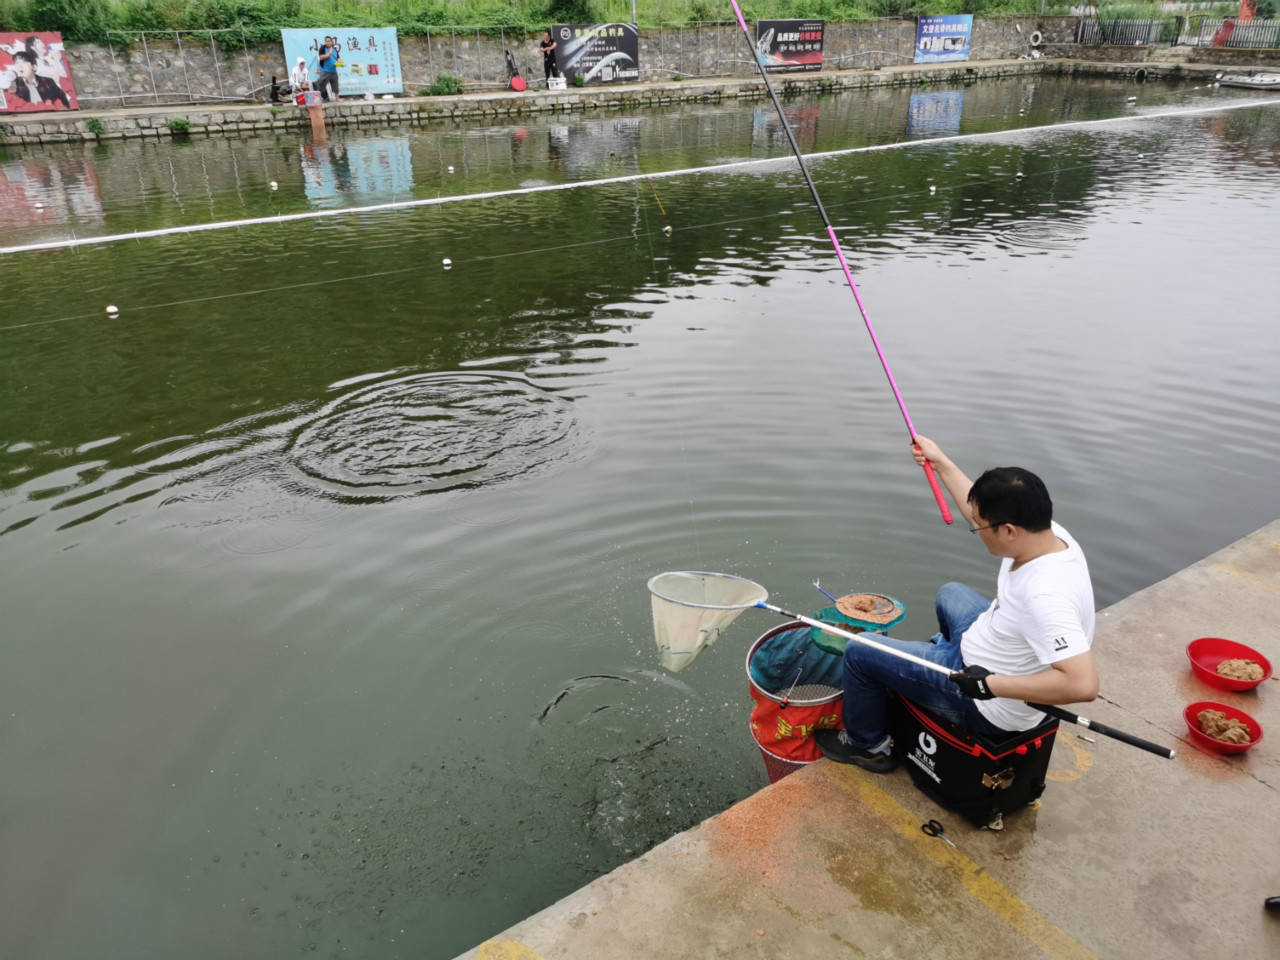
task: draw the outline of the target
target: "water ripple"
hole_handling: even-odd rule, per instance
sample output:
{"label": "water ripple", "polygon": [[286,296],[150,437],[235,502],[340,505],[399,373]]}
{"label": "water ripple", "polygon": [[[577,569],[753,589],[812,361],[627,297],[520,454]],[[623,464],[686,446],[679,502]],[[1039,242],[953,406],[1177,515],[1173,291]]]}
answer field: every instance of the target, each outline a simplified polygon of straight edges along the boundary
{"label": "water ripple", "polygon": [[[372,382],[356,377],[359,385],[322,405],[291,404],[216,427],[201,436],[182,436],[145,444],[133,452],[151,455],[141,463],[109,469],[101,459],[73,464],[31,478],[16,489],[29,510],[0,529],[0,535],[25,527],[40,516],[28,508],[41,502],[49,513],[85,508],[60,523],[59,530],[79,526],[117,508],[163,494],[159,506],[223,503],[219,516],[203,522],[218,524],[243,521],[265,526],[251,534],[229,533],[222,542],[232,552],[271,552],[301,543],[307,533],[294,522],[314,520],[325,504],[385,502],[397,498],[488,486],[528,476],[579,458],[586,439],[570,398],[515,374],[455,371],[411,374]],[[246,499],[259,506],[245,510],[234,505]]]}
{"label": "water ripple", "polygon": [[301,474],[318,484],[320,493],[344,500],[379,501],[401,496],[483,486],[520,477],[575,457],[580,430],[571,402],[556,393],[536,386],[521,376],[452,372],[409,376],[359,389],[331,402],[291,437],[284,454]]}

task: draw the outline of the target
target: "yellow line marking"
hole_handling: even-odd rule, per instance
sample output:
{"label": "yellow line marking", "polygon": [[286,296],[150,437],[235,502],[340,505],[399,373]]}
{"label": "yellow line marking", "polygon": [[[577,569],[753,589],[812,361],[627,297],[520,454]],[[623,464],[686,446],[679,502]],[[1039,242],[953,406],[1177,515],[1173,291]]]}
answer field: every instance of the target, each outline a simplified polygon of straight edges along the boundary
{"label": "yellow line marking", "polygon": [[1074,764],[1072,769],[1051,769],[1046,772],[1046,781],[1060,783],[1068,783],[1078,780],[1090,771],[1092,766],[1092,758],[1087,749],[1082,746],[1076,737],[1065,733],[1060,728],[1057,738],[1059,742],[1067,745],[1072,751]]}
{"label": "yellow line marking", "polygon": [[957,879],[968,892],[1003,919],[1016,931],[1031,941],[1051,957],[1066,960],[1098,960],[1097,956],[1026,903],[978,864],[958,850],[920,832],[920,816],[913,813],[872,781],[873,775],[853,768],[841,767],[840,771],[862,805],[881,818],[898,833],[914,842],[936,863]]}
{"label": "yellow line marking", "polygon": [[483,942],[477,949],[476,960],[545,960],[541,956],[526,946],[516,941],[507,940],[495,941]]}
{"label": "yellow line marking", "polygon": [[1264,579],[1246,570],[1231,564],[1219,563],[1210,564],[1210,569],[1244,581],[1254,586],[1269,592],[1280,593],[1280,583]]}

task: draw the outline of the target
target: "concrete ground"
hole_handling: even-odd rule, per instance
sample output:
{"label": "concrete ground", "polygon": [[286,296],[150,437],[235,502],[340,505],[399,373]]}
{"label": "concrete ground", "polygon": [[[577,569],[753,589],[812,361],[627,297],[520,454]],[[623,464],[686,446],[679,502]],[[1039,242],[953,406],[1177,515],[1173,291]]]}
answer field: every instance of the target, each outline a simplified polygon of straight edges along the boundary
{"label": "concrete ground", "polygon": [[[1203,635],[1225,636],[1249,644],[1280,665],[1280,520],[1100,613],[1094,647],[1103,680],[1103,697],[1080,710],[1085,716],[1177,749],[1175,760],[1162,759],[1063,722],[1041,808],[1007,816],[1003,833],[976,830],[917,791],[902,769],[886,777],[820,760],[657,847],[462,956],[468,960],[796,957],[1063,958],[1280,958],[1280,917],[1264,912],[1263,899],[1280,894],[1280,680],[1273,677],[1253,691],[1235,694],[1210,688],[1190,673],[1186,642]],[[1186,740],[1183,706],[1204,698],[1237,705],[1258,720],[1270,736],[1242,756],[1204,754]],[[919,831],[929,817],[941,820],[956,849]]]}

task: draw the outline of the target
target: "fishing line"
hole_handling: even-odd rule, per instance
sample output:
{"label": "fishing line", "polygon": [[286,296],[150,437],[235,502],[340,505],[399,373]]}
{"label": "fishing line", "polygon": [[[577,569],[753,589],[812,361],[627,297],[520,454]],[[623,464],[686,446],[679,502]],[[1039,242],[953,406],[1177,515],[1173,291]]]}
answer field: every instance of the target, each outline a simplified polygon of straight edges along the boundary
{"label": "fishing line", "polygon": [[665,216],[666,212],[657,194],[653,184],[652,179],[648,179],[648,183],[661,213]]}
{"label": "fishing line", "polygon": [[[418,271],[419,265],[377,272],[301,282],[167,302],[159,304],[126,305],[125,309],[136,312],[164,307],[173,307],[259,294],[268,294],[301,287],[335,284]],[[547,253],[639,239],[633,233],[611,237],[531,248],[522,248],[500,253],[478,255],[454,262],[454,266],[525,256],[531,253]],[[792,215],[790,210],[704,222],[681,227],[683,232],[696,234],[700,231],[714,228],[775,219]],[[903,192],[896,191],[834,202],[828,208],[837,209],[925,195],[923,191]],[[94,312],[1,326],[0,332],[16,330],[77,320],[98,319],[102,314]],[[1083,163],[1073,166],[1056,167],[1031,174],[1028,179],[1050,176],[1091,168],[1093,164]],[[1001,178],[993,177],[989,179],[966,180],[954,186],[943,185],[940,190],[947,192],[988,185]],[[840,226],[837,231],[856,228]],[[653,234],[649,233],[651,255]],[[83,254],[76,248],[77,257]]]}
{"label": "fishing line", "polygon": [[[752,41],[744,18],[736,0],[730,0],[744,37],[764,81],[767,92],[775,107],[779,120],[818,210],[867,330],[870,336],[901,412],[913,444],[916,432],[890,367],[851,273],[833,226],[828,216],[805,162],[756,46]],[[949,525],[954,521],[941,489],[932,465],[928,459],[922,459],[922,467],[944,522]]]}
{"label": "fishing line", "polygon": [[[0,247],[0,255],[63,249],[251,226],[269,225],[465,202],[579,189],[632,182],[639,179],[657,179],[699,175],[790,164],[795,157],[781,156],[729,162],[705,166],[634,174],[557,184],[548,184],[476,193],[391,202],[327,210],[318,210],[153,229],[128,233],[93,236]],[[1276,105],[1280,102],[1260,100],[1138,115],[1066,122],[1010,129],[837,149],[802,155],[814,160],[864,153],[916,148],[956,142],[976,141],[1112,124],[1222,113],[1226,111]]]}

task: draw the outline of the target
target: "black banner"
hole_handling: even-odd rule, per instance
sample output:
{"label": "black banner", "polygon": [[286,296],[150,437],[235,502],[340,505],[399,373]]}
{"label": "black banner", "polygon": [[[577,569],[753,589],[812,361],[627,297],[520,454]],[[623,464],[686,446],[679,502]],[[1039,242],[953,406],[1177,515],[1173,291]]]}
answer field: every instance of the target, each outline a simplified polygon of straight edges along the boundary
{"label": "black banner", "polygon": [[609,83],[639,81],[638,34],[635,26],[628,23],[603,23],[583,25],[552,25],[552,36],[556,43],[555,57],[557,68],[571,86],[579,75],[584,77],[587,83]]}
{"label": "black banner", "polygon": [[815,71],[822,69],[824,20],[757,20],[756,48],[768,72],[784,72]]}

